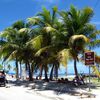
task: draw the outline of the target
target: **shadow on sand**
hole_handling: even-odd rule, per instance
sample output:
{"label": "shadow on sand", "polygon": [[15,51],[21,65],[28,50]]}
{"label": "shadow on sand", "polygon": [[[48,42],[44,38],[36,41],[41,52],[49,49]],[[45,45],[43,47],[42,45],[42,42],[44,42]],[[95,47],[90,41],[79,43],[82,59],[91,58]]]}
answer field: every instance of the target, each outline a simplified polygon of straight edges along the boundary
{"label": "shadow on sand", "polygon": [[[29,87],[28,90],[33,90],[38,93],[38,91],[44,91],[51,90],[57,95],[64,94],[68,94],[74,96],[79,96],[81,98],[95,98],[96,95],[91,93],[92,92],[88,92],[89,84],[87,84],[76,86],[71,82],[65,83],[59,83],[56,81],[52,81],[46,82],[43,80],[35,80],[31,82],[27,81],[9,81],[9,83],[15,86],[18,86]],[[91,89],[98,89],[96,88],[100,87],[100,85],[96,85],[92,83],[90,85]]]}

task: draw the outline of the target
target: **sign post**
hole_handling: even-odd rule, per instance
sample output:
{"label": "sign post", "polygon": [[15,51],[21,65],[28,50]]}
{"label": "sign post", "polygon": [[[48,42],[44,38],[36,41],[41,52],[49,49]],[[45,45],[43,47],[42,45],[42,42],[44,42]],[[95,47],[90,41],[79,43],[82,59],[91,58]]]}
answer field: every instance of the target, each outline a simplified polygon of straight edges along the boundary
{"label": "sign post", "polygon": [[90,52],[85,52],[85,65],[90,65],[88,66],[94,65],[95,61],[94,52],[88,51]]}
{"label": "sign post", "polygon": [[89,92],[90,90],[90,69],[91,65],[94,65],[95,61],[95,59],[94,52],[90,51],[89,52],[85,52],[85,65],[88,65],[89,67]]}

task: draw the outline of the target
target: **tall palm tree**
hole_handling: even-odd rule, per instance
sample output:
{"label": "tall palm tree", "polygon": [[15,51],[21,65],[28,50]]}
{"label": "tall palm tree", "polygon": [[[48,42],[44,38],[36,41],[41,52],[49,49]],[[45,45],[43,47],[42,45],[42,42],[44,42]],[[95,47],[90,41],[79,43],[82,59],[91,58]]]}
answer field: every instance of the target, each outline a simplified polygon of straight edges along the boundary
{"label": "tall palm tree", "polygon": [[[52,13],[50,13],[50,11],[45,8],[43,8],[43,11],[39,13],[38,13],[36,17],[28,18],[29,24],[37,25],[39,29],[41,34],[36,37],[41,37],[40,38],[42,37],[41,44],[41,46],[38,50],[36,54],[36,56],[37,54],[39,58],[40,57],[42,65],[45,65],[43,66],[47,67],[48,63],[49,65],[48,58],[51,57],[50,54],[49,50],[50,52],[50,50],[54,44],[54,39],[53,39],[55,35],[54,36],[56,29],[57,31],[58,26],[57,28],[57,23],[59,26],[60,22],[59,23],[56,17],[57,9],[57,7],[55,7],[52,9]],[[43,68],[46,70],[48,68]],[[39,38],[37,39],[41,40]],[[45,58],[45,62],[44,60]],[[49,53],[49,56],[48,54]]]}
{"label": "tall palm tree", "polygon": [[[20,41],[19,41],[21,44],[21,51],[20,49],[22,56],[21,54],[20,60],[23,60],[25,62],[26,68],[27,70],[28,68],[29,74],[29,78],[30,82],[32,79],[33,73],[32,75],[32,70],[33,68],[32,63],[34,56],[34,48],[30,45],[29,40],[31,42],[33,39],[35,32],[33,29],[31,29],[29,24],[22,21],[18,21],[12,25],[14,29],[18,30],[19,34],[19,37]],[[35,48],[36,50],[36,48],[35,44],[37,43],[34,44]]]}
{"label": "tall palm tree", "polygon": [[[69,43],[66,45],[69,45],[69,49],[71,46],[72,50],[72,54],[74,54],[75,55],[73,59],[74,59],[74,67],[76,76],[78,76],[78,74],[76,66],[77,57],[79,53],[80,50],[81,52],[81,47],[80,43],[82,42],[83,43],[81,40],[83,39],[75,39],[73,38],[75,34],[76,35],[78,36],[75,36],[75,38],[82,34],[83,35],[90,39],[95,40],[96,40],[96,36],[97,34],[95,33],[98,33],[95,27],[94,25],[93,27],[93,25],[89,23],[93,15],[93,10],[91,8],[87,7],[85,7],[85,8],[81,10],[77,10],[73,5],[71,5],[70,10],[66,12],[65,11],[61,11],[59,14],[61,15],[64,26],[65,29],[67,33],[68,33],[66,39],[70,42],[66,42]],[[72,40],[73,44],[72,42],[73,46],[68,44],[72,43],[71,42]],[[76,41],[73,41],[74,40]]]}
{"label": "tall palm tree", "polygon": [[30,80],[32,80],[32,74],[30,70],[30,65],[33,52],[33,51],[29,45],[27,45],[27,41],[28,43],[32,37],[30,37],[30,36],[32,32],[30,31],[32,30],[26,27],[27,26],[26,23],[22,22],[24,21],[19,21],[15,23],[14,23],[11,28],[9,28],[5,29],[2,35],[2,36],[4,39],[4,41],[2,41],[6,43],[3,43],[2,48],[2,50],[1,48],[2,52],[6,53],[5,54],[4,60],[9,59],[7,58],[14,59],[16,62],[16,68],[17,72],[16,72],[17,74],[16,75],[17,79],[19,75],[18,74],[18,64],[19,60],[21,62],[22,60],[27,62],[28,68],[29,68],[29,72]]}
{"label": "tall palm tree", "polygon": [[[1,51],[0,49],[1,55],[2,56],[3,54],[3,58],[5,62],[9,57],[10,56],[13,54],[14,56],[11,57],[14,59],[16,55],[16,50],[18,47],[18,45],[13,41],[16,41],[16,37],[17,31],[13,29],[11,27],[6,29],[5,29],[1,35],[1,36],[3,39],[1,46]],[[16,67],[17,69],[18,67],[17,64],[18,65],[16,61]],[[17,78],[18,76],[18,70],[16,76]]]}

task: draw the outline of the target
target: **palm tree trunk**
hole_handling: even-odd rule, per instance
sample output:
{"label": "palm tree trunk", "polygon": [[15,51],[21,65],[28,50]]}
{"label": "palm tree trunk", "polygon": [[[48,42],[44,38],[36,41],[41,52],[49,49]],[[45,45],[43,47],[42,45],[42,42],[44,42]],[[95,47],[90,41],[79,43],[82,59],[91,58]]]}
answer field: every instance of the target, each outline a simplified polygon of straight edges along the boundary
{"label": "palm tree trunk", "polygon": [[34,80],[32,78],[32,72],[31,67],[29,62],[28,62],[29,74],[29,81],[30,81]]}
{"label": "palm tree trunk", "polygon": [[47,69],[47,65],[44,65],[45,76],[45,80],[48,81]]}
{"label": "palm tree trunk", "polygon": [[[100,67],[98,63],[98,69],[100,73]],[[100,81],[100,77],[98,75],[98,83]]]}
{"label": "palm tree trunk", "polygon": [[53,78],[53,76],[54,64],[53,64],[50,74],[50,80],[54,79]]}
{"label": "palm tree trunk", "polygon": [[24,76],[27,80],[27,76],[28,66],[27,61],[25,61],[25,76]]}
{"label": "palm tree trunk", "polygon": [[57,80],[58,76],[58,65],[55,65],[54,74],[54,76]]}
{"label": "palm tree trunk", "polygon": [[20,62],[20,80],[22,77],[22,72],[21,61]]}
{"label": "palm tree trunk", "polygon": [[39,68],[40,70],[39,77],[40,81],[42,78],[43,66],[44,65],[40,65]]}
{"label": "palm tree trunk", "polygon": [[75,76],[78,76],[77,66],[77,62],[75,58],[74,61],[74,66]]}
{"label": "palm tree trunk", "polygon": [[32,80],[33,78],[34,66],[35,65],[31,64],[31,68],[32,74]]}
{"label": "palm tree trunk", "polygon": [[18,62],[17,57],[15,62],[16,64],[16,78],[18,81],[19,77],[19,73]]}

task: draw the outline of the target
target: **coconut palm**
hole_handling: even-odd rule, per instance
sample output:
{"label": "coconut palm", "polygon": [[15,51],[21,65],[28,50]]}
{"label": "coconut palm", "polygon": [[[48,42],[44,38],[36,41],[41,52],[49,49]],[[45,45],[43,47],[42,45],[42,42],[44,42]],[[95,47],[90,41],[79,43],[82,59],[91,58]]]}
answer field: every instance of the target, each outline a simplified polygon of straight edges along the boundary
{"label": "coconut palm", "polygon": [[[41,59],[41,63],[40,66],[41,64],[44,65],[46,67],[48,66],[46,65],[48,65],[50,61],[48,59],[52,56],[50,56],[52,51],[53,52],[55,51],[53,50],[54,51],[50,50],[55,47],[53,46],[56,44],[54,44],[56,36],[55,37],[55,33],[57,33],[59,28],[59,31],[61,26],[61,25],[57,18],[56,19],[57,7],[54,7],[52,11],[52,13],[50,13],[50,11],[45,8],[43,8],[43,11],[39,13],[38,13],[36,17],[28,18],[29,24],[37,25],[39,29],[41,34],[36,37],[37,38],[40,40],[37,41],[41,40],[41,46],[39,50],[37,51],[36,56],[37,56]],[[45,68],[43,69],[47,70],[47,68]],[[41,37],[43,39],[40,39]],[[42,69],[41,67],[40,69]]]}
{"label": "coconut palm", "polygon": [[[15,54],[16,52],[16,48],[18,48],[18,44],[17,46],[14,41],[16,41],[16,37],[17,31],[11,28],[11,27],[6,29],[5,29],[1,35],[2,38],[4,38],[1,45],[1,51],[0,49],[1,55],[2,56],[3,54],[3,58],[5,62],[9,57],[11,54]],[[15,67],[18,68],[18,66]],[[17,76],[18,78],[18,73]],[[16,65],[17,65],[17,64],[16,63]]]}
{"label": "coconut palm", "polygon": [[69,41],[68,44],[70,49],[71,47],[72,52],[71,50],[73,56],[74,62],[74,67],[76,76],[78,76],[78,74],[76,66],[76,61],[78,60],[77,57],[80,51],[82,50],[83,46],[79,45],[81,44],[83,45],[84,40],[82,38],[83,36],[82,37],[79,35],[84,35],[86,37],[91,40],[92,38],[92,40],[96,40],[96,36],[98,32],[95,27],[96,26],[94,26],[88,22],[91,20],[91,19],[93,15],[93,10],[91,8],[87,7],[83,8],[85,9],[79,10],[78,10],[72,5],[70,8],[70,10],[66,12],[65,11],[61,11],[59,14],[61,15],[64,26],[64,27],[66,30],[68,34],[67,33],[67,38],[65,38]]}
{"label": "coconut palm", "polygon": [[5,56],[4,59],[5,60],[9,58],[10,59],[14,59],[16,62],[16,68],[17,72],[16,72],[17,74],[16,74],[18,78],[18,63],[20,60],[20,62],[23,61],[27,61],[27,64],[29,68],[29,72],[30,80],[32,80],[32,74],[30,70],[30,65],[32,57],[33,51],[29,45],[27,45],[27,42],[31,40],[29,39],[33,38],[31,37],[30,36],[32,32],[30,31],[32,30],[26,27],[26,23],[25,23],[22,21],[17,21],[19,22],[15,22],[12,26],[13,27],[5,29],[2,35],[2,36],[4,39],[4,41],[2,41],[6,43],[3,43],[2,48],[2,51],[6,54],[2,56]]}
{"label": "coconut palm", "polygon": [[[19,42],[21,43],[21,48],[20,53],[21,51],[20,61],[21,63],[21,59],[24,63],[25,61],[26,69],[28,69],[29,73],[29,80],[31,81],[32,80],[33,66],[32,65],[34,64],[32,64],[34,57],[34,51],[38,49],[39,45],[37,44],[38,45],[36,48],[36,43],[32,42],[33,40],[34,35],[36,32],[37,31],[35,31],[32,29],[31,29],[29,24],[22,21],[19,21],[17,22],[12,25],[14,29],[17,29],[19,33],[19,40],[20,38]],[[30,45],[30,43],[33,43],[33,45]],[[36,39],[34,39],[34,40],[38,40]],[[35,41],[35,42],[39,43],[36,41]]]}
{"label": "coconut palm", "polygon": [[83,35],[74,35],[70,38],[69,42],[69,46],[72,50],[72,54],[74,61],[74,63],[75,75],[78,76],[78,73],[76,63],[79,59],[78,60],[78,55],[80,52],[84,52],[84,50],[86,43],[90,42],[89,41],[88,38]]}

